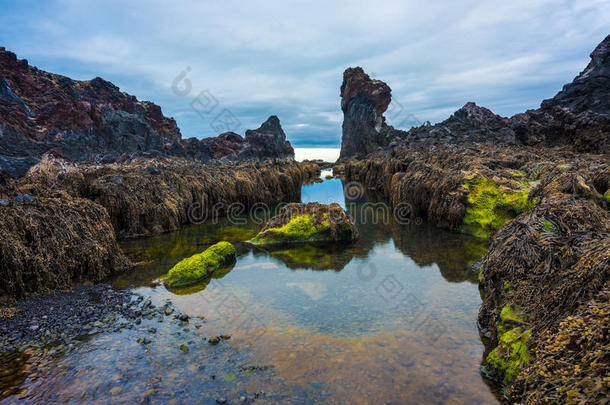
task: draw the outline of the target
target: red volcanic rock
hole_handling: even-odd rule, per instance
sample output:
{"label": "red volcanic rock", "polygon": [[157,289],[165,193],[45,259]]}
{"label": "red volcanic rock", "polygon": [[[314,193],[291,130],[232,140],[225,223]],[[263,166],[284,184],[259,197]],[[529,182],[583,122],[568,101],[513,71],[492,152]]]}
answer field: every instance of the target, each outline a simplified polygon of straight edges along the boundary
{"label": "red volcanic rock", "polygon": [[341,106],[343,111],[347,111],[351,101],[359,95],[363,96],[374,104],[377,115],[381,116],[386,110],[391,101],[391,88],[383,81],[371,79],[364,71],[361,67],[355,67],[346,69],[343,76],[343,82],[341,86]]}
{"label": "red volcanic rock", "polygon": [[88,81],[79,81],[63,76],[43,71],[29,65],[27,61],[17,59],[15,54],[0,47],[0,169],[14,177],[20,176],[46,152],[52,150],[57,154],[71,160],[96,160],[102,162],[112,162],[120,156],[127,156],[134,153],[154,155],[171,155],[206,161],[212,158],[230,157],[237,159],[290,158],[294,155],[276,116],[273,125],[263,126],[244,138],[234,133],[226,133],[214,138],[200,140],[195,138],[183,139],[174,119],[164,116],[160,107],[152,102],[139,101],[136,97],[123,92],[115,85],[98,77]]}

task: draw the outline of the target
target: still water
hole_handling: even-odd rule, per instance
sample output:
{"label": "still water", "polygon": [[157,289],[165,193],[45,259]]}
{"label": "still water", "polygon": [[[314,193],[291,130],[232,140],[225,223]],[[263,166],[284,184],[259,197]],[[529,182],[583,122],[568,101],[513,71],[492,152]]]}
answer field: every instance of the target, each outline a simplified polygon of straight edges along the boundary
{"label": "still water", "polygon": [[[118,288],[128,288],[152,300],[158,307],[170,302],[177,312],[189,315],[189,323],[180,323],[171,317],[146,319],[133,330],[100,334],[81,343],[75,350],[44,365],[43,377],[25,383],[28,394],[22,397],[24,402],[205,403],[249,401],[259,403],[355,403],[472,404],[494,403],[498,402],[478,372],[484,349],[477,332],[476,319],[481,301],[471,264],[483,255],[486,245],[477,239],[440,230],[422,223],[399,224],[376,205],[372,211],[363,194],[347,202],[339,178],[303,186],[302,201],[339,202],[354,217],[362,238],[353,245],[302,246],[272,250],[253,248],[245,243],[262,225],[247,219],[224,220],[190,227],[170,234],[124,242],[123,250],[145,262],[134,271],[113,281]],[[206,283],[178,291],[168,291],[157,280],[177,262],[223,239],[234,243],[239,255],[235,266],[218,273]],[[206,339],[216,335],[230,335],[230,339],[213,346]],[[136,341],[147,336],[152,342],[144,346]]]}

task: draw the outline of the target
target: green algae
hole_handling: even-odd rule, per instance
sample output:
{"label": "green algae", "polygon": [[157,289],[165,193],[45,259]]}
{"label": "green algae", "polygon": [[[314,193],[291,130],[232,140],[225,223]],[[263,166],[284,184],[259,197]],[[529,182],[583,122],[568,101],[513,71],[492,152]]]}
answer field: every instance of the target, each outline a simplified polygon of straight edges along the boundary
{"label": "green algae", "polygon": [[468,200],[469,204],[467,208],[461,229],[462,232],[481,238],[488,238],[506,222],[520,214],[529,210],[537,203],[538,199],[528,201],[529,188],[531,187],[530,183],[523,178],[521,184],[521,190],[517,191],[498,186],[493,180],[480,176],[468,179],[465,185],[469,192]]}
{"label": "green algae", "polygon": [[484,281],[484,276],[483,267],[481,267],[478,272],[478,279],[479,283],[483,283],[485,280]]}
{"label": "green algae", "polygon": [[486,359],[486,364],[488,372],[495,378],[501,379],[502,383],[505,387],[510,385],[523,367],[529,363],[530,357],[526,344],[531,334],[530,330],[523,331],[522,328],[514,328],[499,335],[499,341],[498,346],[489,353]]}
{"label": "green algae", "polygon": [[181,261],[174,266],[168,273],[165,279],[165,284],[172,288],[189,286],[200,282],[211,276],[214,271],[230,264],[235,261],[236,255],[235,249],[231,243],[223,241],[211,246],[203,252],[192,256]]}
{"label": "green algae", "polygon": [[[509,304],[504,307],[500,313],[500,320],[496,325],[498,340],[498,345],[490,352],[486,358],[484,367],[486,373],[496,380],[501,381],[504,388],[508,387],[513,381],[522,368],[530,362],[530,356],[527,347],[527,342],[531,335],[531,329],[525,329],[529,317],[513,307]],[[520,325],[516,327],[511,327],[516,324]]]}
{"label": "green algae", "polygon": [[[331,239],[330,230],[330,221],[327,219],[317,224],[313,215],[301,215],[293,218],[284,226],[277,228],[269,228],[258,234],[247,242],[257,245],[278,244],[296,242],[306,242],[325,241]],[[325,218],[329,215],[325,213]]]}

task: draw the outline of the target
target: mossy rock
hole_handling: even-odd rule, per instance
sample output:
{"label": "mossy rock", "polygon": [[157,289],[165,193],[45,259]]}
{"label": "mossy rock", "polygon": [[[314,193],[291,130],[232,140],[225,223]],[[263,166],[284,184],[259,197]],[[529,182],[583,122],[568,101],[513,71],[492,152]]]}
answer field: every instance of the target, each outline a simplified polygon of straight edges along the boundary
{"label": "mossy rock", "polygon": [[498,346],[490,352],[486,358],[485,363],[485,370],[491,378],[495,379],[502,384],[506,389],[514,380],[523,367],[529,363],[530,359],[527,343],[531,335],[531,331],[528,327],[529,317],[509,304],[500,311],[500,320],[496,325],[498,340]]}
{"label": "mossy rock", "polygon": [[520,214],[529,210],[538,202],[537,198],[533,200],[528,200],[528,196],[531,185],[527,180],[522,180],[521,189],[517,191],[504,187],[500,187],[492,180],[481,176],[477,176],[468,180],[465,185],[469,192],[468,199],[468,205],[461,229],[462,232],[478,237],[484,238],[488,238],[508,221]]}
{"label": "mossy rock", "polygon": [[165,278],[165,285],[171,288],[175,288],[189,286],[200,282],[211,276],[213,272],[231,264],[236,261],[236,251],[234,247],[231,243],[223,241],[211,246],[203,252],[192,256],[181,261],[174,266],[167,274]]}
{"label": "mossy rock", "polygon": [[299,243],[335,241],[352,242],[358,238],[358,231],[352,221],[338,204],[325,205],[317,203],[309,203],[305,204],[290,204],[283,208],[278,215],[270,220],[262,231],[247,242],[257,245],[277,245]]}

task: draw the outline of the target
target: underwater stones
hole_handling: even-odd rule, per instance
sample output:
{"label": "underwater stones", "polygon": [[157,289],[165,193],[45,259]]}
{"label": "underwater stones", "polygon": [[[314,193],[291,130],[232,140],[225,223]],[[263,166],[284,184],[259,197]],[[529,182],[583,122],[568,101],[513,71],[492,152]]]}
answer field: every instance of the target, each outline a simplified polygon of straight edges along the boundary
{"label": "underwater stones", "polygon": [[255,245],[277,245],[293,243],[322,242],[354,242],[358,237],[358,232],[353,222],[339,205],[335,203],[328,205],[317,203],[311,203],[305,204],[295,203],[284,206],[277,215],[267,222],[266,226],[253,238],[247,241]]}
{"label": "underwater stones", "polygon": [[218,336],[214,336],[208,339],[208,343],[212,345],[217,345],[220,341],[221,338]]}
{"label": "underwater stones", "polygon": [[174,266],[168,273],[165,278],[165,286],[172,288],[189,286],[199,282],[209,277],[214,271],[231,264],[236,260],[236,252],[234,247],[231,243],[223,241],[211,246],[203,252],[192,256],[183,260]]}

